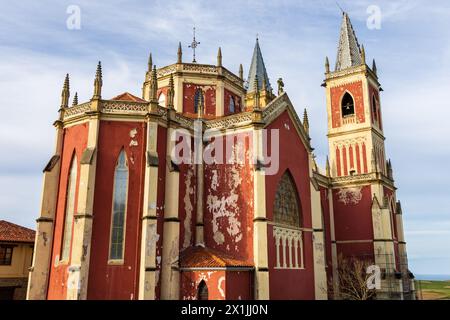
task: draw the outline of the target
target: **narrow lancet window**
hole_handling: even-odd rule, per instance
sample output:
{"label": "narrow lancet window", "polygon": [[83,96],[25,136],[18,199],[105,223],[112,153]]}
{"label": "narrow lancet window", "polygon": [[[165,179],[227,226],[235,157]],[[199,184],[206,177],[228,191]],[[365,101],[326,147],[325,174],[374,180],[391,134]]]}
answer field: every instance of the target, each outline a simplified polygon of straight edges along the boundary
{"label": "narrow lancet window", "polygon": [[229,111],[230,113],[234,113],[235,111],[235,104],[234,99],[231,95],[230,97],[229,104]]}
{"label": "narrow lancet window", "polygon": [[72,159],[69,174],[66,195],[66,202],[63,233],[61,253],[61,261],[68,261],[69,259],[72,236],[73,222],[75,206],[76,180],[77,182],[77,171],[78,167],[76,154]]}
{"label": "narrow lancet window", "polygon": [[198,294],[198,300],[208,300],[208,288],[204,280],[202,280],[198,286],[198,291],[197,296]]}
{"label": "narrow lancet window", "polygon": [[122,150],[119,155],[115,169],[114,180],[112,215],[110,250],[109,259],[112,260],[123,260],[124,254],[125,226],[128,188],[128,169],[126,155],[124,150]]}

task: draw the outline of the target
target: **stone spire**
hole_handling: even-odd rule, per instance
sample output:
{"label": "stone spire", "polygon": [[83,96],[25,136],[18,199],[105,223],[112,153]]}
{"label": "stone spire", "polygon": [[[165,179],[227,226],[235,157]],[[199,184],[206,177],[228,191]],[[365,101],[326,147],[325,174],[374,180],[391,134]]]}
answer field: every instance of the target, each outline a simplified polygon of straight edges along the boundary
{"label": "stone spire", "polygon": [[101,62],[99,61],[97,66],[96,75],[94,82],[94,92],[93,99],[101,99],[102,81],[102,71]]}
{"label": "stone spire", "polygon": [[331,177],[331,173],[329,159],[327,155],[326,164],[326,175],[327,177]]}
{"label": "stone spire", "polygon": [[372,66],[372,70],[375,74],[376,76],[377,74],[377,68],[376,64],[375,59],[373,59]]}
{"label": "stone spire", "polygon": [[173,75],[171,72],[169,82],[169,87],[167,91],[167,108],[172,109],[174,109],[174,84]]}
{"label": "stone spire", "polygon": [[222,56],[221,47],[219,47],[217,57],[217,66],[221,67],[222,65]]}
{"label": "stone spire", "polygon": [[156,66],[153,66],[153,69],[151,74],[150,87],[150,96],[149,94],[150,101],[157,101],[157,94],[158,86],[157,79]]}
{"label": "stone spire", "polygon": [[260,95],[258,83],[259,83],[258,76],[259,75],[255,75],[254,80],[253,87],[256,89],[252,92],[254,92],[254,104],[253,108],[255,109],[259,109],[260,107]]}
{"label": "stone spire", "polygon": [[[265,90],[271,91],[271,88],[264,62],[259,44],[259,40],[256,38],[256,42],[251,63],[248,76],[247,83],[248,84],[247,93],[254,92],[256,88],[259,90],[263,89],[263,82],[266,81],[266,86]],[[258,82],[254,81],[258,78]]]}
{"label": "stone spire", "polygon": [[74,97],[72,104],[72,106],[74,106],[78,105],[78,96],[76,91]]}
{"label": "stone spire", "polygon": [[65,78],[61,95],[61,108],[67,108],[68,106],[70,94],[69,75],[70,74],[66,74]]}
{"label": "stone spire", "polygon": [[330,66],[328,57],[326,57],[325,62],[325,72],[328,73],[330,72]]}
{"label": "stone spire", "polygon": [[182,49],[181,42],[179,42],[178,50],[177,55],[177,63],[180,64],[182,63]]}
{"label": "stone spire", "polygon": [[362,60],[360,47],[348,14],[344,12],[341,27],[340,34],[337,57],[335,71],[340,71],[350,67],[359,66],[364,62]]}
{"label": "stone spire", "polygon": [[305,130],[305,131],[309,136],[309,121],[308,117],[307,110],[305,107],[304,111],[303,120],[303,126]]}
{"label": "stone spire", "polygon": [[148,65],[147,70],[148,72],[152,72],[153,61],[152,57],[152,53],[150,51],[150,55],[148,57],[148,62],[147,67]]}
{"label": "stone spire", "polygon": [[242,64],[240,64],[239,69],[239,78],[243,80],[243,68]]}

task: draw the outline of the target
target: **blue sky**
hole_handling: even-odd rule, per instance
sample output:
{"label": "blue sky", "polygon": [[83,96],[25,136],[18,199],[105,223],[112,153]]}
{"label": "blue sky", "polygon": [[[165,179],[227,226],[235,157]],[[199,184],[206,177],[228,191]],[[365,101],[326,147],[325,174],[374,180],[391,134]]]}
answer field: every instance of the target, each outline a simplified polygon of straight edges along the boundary
{"label": "blue sky", "polygon": [[[185,61],[192,57],[188,46],[193,25],[197,26],[197,37],[201,43],[197,51],[197,61],[201,63],[215,63],[217,48],[222,47],[224,66],[237,73],[239,62],[248,70],[257,33],[272,86],[276,87],[276,78],[283,77],[285,88],[299,113],[307,106],[309,110],[312,142],[319,160],[323,164],[327,152],[325,94],[320,85],[323,79],[325,56],[329,56],[332,66],[335,61],[341,14],[334,0],[296,1],[285,0],[279,1],[120,1],[44,1],[22,0],[3,4],[0,14],[0,123],[0,218],[35,228],[34,219],[38,217],[43,168],[53,152],[54,138],[53,122],[56,118],[65,73],[70,73],[72,95],[77,91],[81,102],[92,97],[94,75],[97,61],[102,60],[104,75],[103,97],[110,98],[125,91],[140,95],[149,51],[153,53],[153,62],[160,66],[175,62],[178,41],[182,41]],[[450,2],[417,0],[375,1],[341,1],[340,5],[349,13],[360,43],[365,44],[367,60],[376,59],[381,83],[384,89],[381,102],[384,120],[387,152],[393,163],[399,198],[402,202],[411,269],[417,274],[450,274],[450,171],[448,163],[450,156],[450,105],[448,96],[450,89]],[[65,24],[69,16],[66,12],[68,5],[78,5],[81,10],[81,30],[69,30]],[[382,12],[381,29],[373,31],[367,27],[367,7],[377,5]]]}

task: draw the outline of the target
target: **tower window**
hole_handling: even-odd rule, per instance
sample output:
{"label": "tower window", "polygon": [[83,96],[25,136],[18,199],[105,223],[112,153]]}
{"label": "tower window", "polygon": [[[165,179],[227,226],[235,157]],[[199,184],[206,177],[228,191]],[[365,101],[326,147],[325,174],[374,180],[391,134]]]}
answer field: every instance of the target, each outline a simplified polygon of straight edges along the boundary
{"label": "tower window", "polygon": [[355,114],[354,107],[354,101],[351,95],[347,92],[343,96],[341,105],[342,115],[344,117],[349,117],[354,115]]}
{"label": "tower window", "polygon": [[201,89],[197,89],[195,93],[194,100],[194,113],[198,113],[199,111],[199,107],[203,109],[204,100],[202,91]]}
{"label": "tower window", "polygon": [[378,121],[377,112],[377,102],[375,96],[375,94],[372,98],[372,107],[373,117],[375,121]]}
{"label": "tower window", "polygon": [[277,223],[294,227],[301,227],[301,209],[298,198],[297,191],[294,181],[289,171],[286,171],[281,178],[278,184],[277,190],[275,198],[274,209],[274,222]]}
{"label": "tower window", "polygon": [[12,259],[13,247],[11,246],[0,246],[0,265],[11,265]]}
{"label": "tower window", "polygon": [[127,201],[128,183],[128,169],[125,151],[123,149],[119,155],[116,166],[114,178],[113,203],[111,233],[110,249],[109,260],[122,260],[124,255],[125,222]]}
{"label": "tower window", "polygon": [[208,289],[206,284],[204,280],[202,280],[199,285],[198,287],[198,291],[197,296],[198,296],[198,300],[208,300]]}
{"label": "tower window", "polygon": [[70,248],[72,236],[72,231],[73,219],[75,207],[75,194],[76,190],[77,170],[77,158],[74,154],[71,164],[70,168],[68,181],[66,195],[66,204],[64,222],[63,236],[62,241],[61,256],[61,260],[65,261],[69,261]]}
{"label": "tower window", "polygon": [[229,104],[229,111],[230,113],[234,113],[235,111],[235,102],[233,96],[230,95]]}

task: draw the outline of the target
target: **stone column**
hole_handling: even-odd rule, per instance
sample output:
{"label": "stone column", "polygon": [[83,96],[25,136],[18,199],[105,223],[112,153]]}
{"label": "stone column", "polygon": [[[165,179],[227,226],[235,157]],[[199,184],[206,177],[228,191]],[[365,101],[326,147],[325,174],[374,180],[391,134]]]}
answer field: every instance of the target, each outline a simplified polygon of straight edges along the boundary
{"label": "stone column", "polygon": [[43,186],[41,198],[41,203],[40,216],[37,220],[37,228],[32,267],[30,269],[27,294],[27,300],[45,300],[47,296],[49,270],[51,263],[52,245],[53,233],[60,174],[61,157],[63,148],[64,132],[62,120],[58,120],[54,124],[56,128],[56,137],[55,154],[47,165],[44,170]]}
{"label": "stone column", "polygon": [[67,283],[67,300],[83,300],[87,299],[88,282],[90,256],[93,216],[94,218],[93,205],[94,201],[95,183],[98,137],[100,122],[100,99],[93,99],[91,102],[91,107],[89,123],[87,147],[83,153],[80,162],[79,184],[78,193],[77,211],[74,217],[74,226],[72,243],[71,264],[68,269],[69,275]]}
{"label": "stone column", "polygon": [[157,208],[158,174],[159,157],[157,153],[158,131],[158,123],[149,117],[147,123],[147,136],[146,159],[147,161],[145,171],[143,210],[142,223],[141,248],[140,271],[139,276],[139,299],[144,300],[155,300],[156,274],[156,256],[157,234]]}

